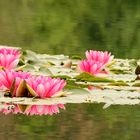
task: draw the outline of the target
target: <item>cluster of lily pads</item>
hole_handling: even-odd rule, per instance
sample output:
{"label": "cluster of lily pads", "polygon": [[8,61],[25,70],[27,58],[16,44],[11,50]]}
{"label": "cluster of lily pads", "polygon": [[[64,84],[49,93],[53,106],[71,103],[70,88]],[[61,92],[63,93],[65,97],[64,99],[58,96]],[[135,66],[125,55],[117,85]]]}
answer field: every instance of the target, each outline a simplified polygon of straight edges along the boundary
{"label": "cluster of lily pads", "polygon": [[[15,71],[16,68],[20,59],[21,56],[22,58],[22,54],[20,50],[9,48],[1,48],[0,51],[0,64],[1,68],[0,75],[0,88],[6,91],[8,91],[9,95],[13,97],[32,97],[47,98],[56,96],[60,94],[66,84],[66,81],[62,79],[58,78],[53,78],[49,76],[45,76],[41,75],[37,76],[33,75],[30,71],[26,72],[20,71]],[[81,60],[77,66],[81,72],[82,71],[87,72],[91,74],[96,76],[102,73],[107,74],[105,70],[105,66],[111,62],[113,58],[114,57],[110,55],[112,54],[107,52],[95,51],[91,50],[88,52],[87,50],[86,54],[87,60]]]}
{"label": "cluster of lily pads", "polygon": [[[140,87],[139,80],[140,69],[139,64],[139,60],[130,60],[114,59],[114,56],[110,53],[106,51],[105,52],[92,50],[86,51],[86,59],[82,59],[82,58],[78,56],[74,56],[70,58],[68,56],[60,55],[37,54],[34,52],[26,50],[27,51],[22,51],[16,48],[0,48],[0,90],[4,93],[0,96],[17,97],[43,98],[50,98],[57,97],[66,96],[74,89],[81,89],[94,90],[96,93],[96,89],[102,90],[103,92],[107,89],[120,90],[121,86],[125,87],[125,89],[136,90],[138,89],[132,87]],[[46,105],[35,106],[21,105],[15,105],[13,112],[17,113],[21,112],[25,114],[38,114],[51,114],[59,112],[59,108],[64,108],[64,104],[55,104],[53,109],[53,105],[48,106]],[[11,112],[6,109],[0,110],[5,113]],[[6,104],[7,107],[12,105]],[[18,107],[19,111],[16,111]],[[30,109],[33,108],[33,110]]]}

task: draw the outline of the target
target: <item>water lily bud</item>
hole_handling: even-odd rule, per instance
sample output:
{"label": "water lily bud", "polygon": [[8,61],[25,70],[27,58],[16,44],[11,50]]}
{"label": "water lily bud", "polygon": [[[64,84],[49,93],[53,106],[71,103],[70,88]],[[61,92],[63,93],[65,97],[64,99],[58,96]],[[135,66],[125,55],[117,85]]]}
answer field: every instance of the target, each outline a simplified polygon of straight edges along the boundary
{"label": "water lily bud", "polygon": [[72,62],[73,61],[69,60],[64,64],[64,68],[71,68],[72,64]]}

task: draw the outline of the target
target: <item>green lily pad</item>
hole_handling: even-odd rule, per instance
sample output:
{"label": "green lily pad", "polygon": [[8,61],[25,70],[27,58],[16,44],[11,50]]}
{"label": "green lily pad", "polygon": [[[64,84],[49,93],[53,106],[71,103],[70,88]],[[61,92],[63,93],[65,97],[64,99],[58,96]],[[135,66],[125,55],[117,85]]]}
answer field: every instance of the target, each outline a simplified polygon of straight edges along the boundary
{"label": "green lily pad", "polygon": [[139,83],[135,83],[131,86],[137,87],[140,87],[140,82]]}
{"label": "green lily pad", "polygon": [[75,81],[71,80],[67,80],[67,86],[66,84],[65,89],[80,89],[85,88],[89,85],[79,84],[75,83]]}
{"label": "green lily pad", "polygon": [[82,60],[82,57],[80,56],[75,55],[71,57],[71,59]]}
{"label": "green lily pad", "polygon": [[88,73],[82,73],[74,78],[79,81],[81,81],[95,82],[111,82],[111,83],[115,81],[107,78],[97,77],[96,77]]}
{"label": "green lily pad", "polygon": [[114,74],[129,74],[131,72],[129,71],[124,70],[113,68],[109,70]]}
{"label": "green lily pad", "polygon": [[129,86],[126,82],[122,81],[116,81],[116,82],[108,84],[108,85],[115,86]]}
{"label": "green lily pad", "polygon": [[72,77],[70,77],[66,75],[57,75],[55,76],[50,76],[53,78],[58,78],[66,80],[70,79]]}

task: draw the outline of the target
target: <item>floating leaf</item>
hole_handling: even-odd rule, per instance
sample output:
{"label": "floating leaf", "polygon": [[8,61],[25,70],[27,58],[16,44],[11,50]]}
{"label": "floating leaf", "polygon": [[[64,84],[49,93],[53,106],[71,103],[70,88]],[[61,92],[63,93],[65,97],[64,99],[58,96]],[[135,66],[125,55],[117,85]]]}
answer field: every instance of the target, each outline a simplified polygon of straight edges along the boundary
{"label": "floating leaf", "polygon": [[71,59],[82,60],[82,57],[80,56],[74,55],[76,56],[72,56]]}
{"label": "floating leaf", "polygon": [[78,84],[74,82],[76,81],[72,80],[67,80],[67,86],[66,84],[65,89],[78,89],[87,88],[88,85],[82,84]]}
{"label": "floating leaf", "polygon": [[81,81],[95,82],[113,82],[115,81],[107,78],[97,77],[96,77],[88,73],[82,73],[74,78],[79,81]]}
{"label": "floating leaf", "polygon": [[72,78],[66,75],[58,75],[56,76],[50,76],[53,78],[58,78],[66,80],[70,79]]}
{"label": "floating leaf", "polygon": [[116,82],[108,84],[108,85],[113,86],[129,86],[126,82],[122,81],[116,81]]}
{"label": "floating leaf", "polygon": [[61,91],[57,93],[52,96],[53,97],[65,97],[70,94],[71,94],[71,92]]}
{"label": "floating leaf", "polygon": [[123,70],[115,68],[111,68],[110,71],[114,74],[129,74],[130,72],[131,71],[125,70]]}
{"label": "floating leaf", "polygon": [[49,64],[53,66],[55,66],[55,64],[53,62],[49,61],[48,62]]}
{"label": "floating leaf", "polygon": [[137,60],[133,59],[129,60],[129,63],[131,67],[136,67],[137,65]]}
{"label": "floating leaf", "polygon": [[136,87],[140,87],[140,82],[137,82],[132,85],[132,86]]}

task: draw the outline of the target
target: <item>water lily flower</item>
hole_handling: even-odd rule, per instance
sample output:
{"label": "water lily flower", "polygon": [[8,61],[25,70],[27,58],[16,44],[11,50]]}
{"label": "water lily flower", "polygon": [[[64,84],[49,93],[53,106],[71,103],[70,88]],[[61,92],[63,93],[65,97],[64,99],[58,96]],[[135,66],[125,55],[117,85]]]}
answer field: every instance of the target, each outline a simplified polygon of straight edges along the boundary
{"label": "water lily flower", "polygon": [[110,63],[113,59],[114,57],[115,56],[111,55],[112,54],[106,51],[104,53],[103,51],[99,51],[89,50],[90,51],[86,51],[86,57],[88,60],[92,60],[92,61],[101,63],[105,65]]}
{"label": "water lily flower", "polygon": [[5,90],[6,90],[10,91],[13,96],[21,97],[26,96],[35,96],[43,98],[48,98],[56,95],[60,93],[66,84],[66,82],[65,81],[58,78],[54,78],[42,76],[34,76],[27,72],[16,72],[8,70],[4,71],[0,71],[0,89]]}
{"label": "water lily flower", "polygon": [[78,67],[79,65],[79,68],[81,71],[89,73],[95,76],[97,76],[99,74],[103,73],[103,69],[104,67],[103,63],[95,62],[91,60],[83,60],[79,63]]}
{"label": "water lily flower", "polygon": [[10,90],[12,87],[13,82],[15,81],[15,88],[13,90],[14,93],[16,93],[16,89],[17,89],[20,83],[23,79],[26,79],[30,76],[32,75],[28,72],[24,72],[18,71],[20,72],[15,72],[10,70],[6,70],[4,71],[0,71],[0,89],[3,90]]}
{"label": "water lily flower", "polygon": [[19,50],[10,48],[1,48],[0,51],[0,67],[2,67],[8,69],[12,69],[16,68],[17,65],[19,61],[20,55],[21,57],[21,52]]}
{"label": "water lily flower", "polygon": [[65,81],[60,79],[61,78],[54,78],[42,76],[38,76],[38,77],[33,76],[31,77],[26,80],[27,82],[28,89],[30,89],[36,93],[36,96],[43,98],[48,98],[53,96],[59,93],[60,92],[62,92],[62,90],[66,84],[66,82]]}

